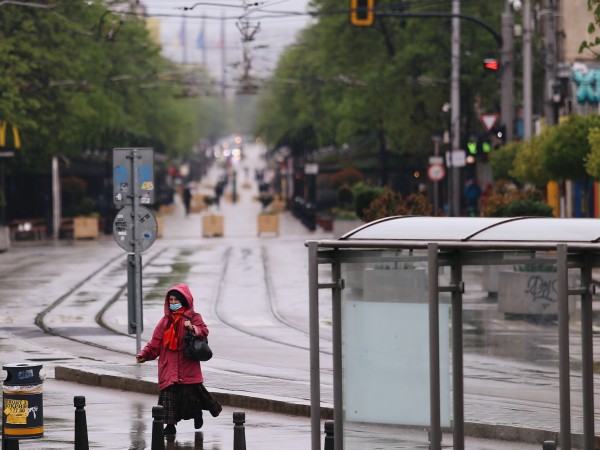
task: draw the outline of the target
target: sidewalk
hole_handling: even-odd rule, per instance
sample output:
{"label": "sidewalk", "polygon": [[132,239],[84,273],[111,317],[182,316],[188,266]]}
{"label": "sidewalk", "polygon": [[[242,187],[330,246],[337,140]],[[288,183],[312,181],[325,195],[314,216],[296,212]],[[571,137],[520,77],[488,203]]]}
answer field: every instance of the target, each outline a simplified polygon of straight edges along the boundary
{"label": "sidewalk", "polygon": [[[304,244],[305,240],[332,238],[332,233],[308,230],[288,212],[280,213],[280,236],[257,236],[257,216],[261,209],[251,169],[250,189],[242,189],[243,171],[238,170],[238,202],[222,201],[219,208],[211,207],[211,212],[224,215],[224,237],[202,238],[200,213],[185,216],[180,198],[176,197],[174,213],[163,218],[163,237],[144,254],[144,261],[151,261],[144,273],[145,310],[143,344],[149,339],[153,326],[162,313],[162,302],[150,287],[154,279],[171,276],[173,284],[181,281],[170,271],[181,267],[211,331],[210,342],[216,357],[202,365],[207,387],[225,406],[309,417],[310,375],[307,328],[307,254]],[[90,247],[104,246],[95,264],[106,271],[89,285],[76,287],[59,310],[48,313],[43,320],[53,330],[70,330],[73,340],[43,335],[44,345],[53,345],[64,350],[64,356],[58,354],[48,355],[46,367],[51,378],[132,392],[157,394],[156,361],[140,365],[133,363],[134,341],[131,336],[113,334],[95,324],[94,318],[101,313],[106,316],[111,328],[126,335],[126,308],[122,299],[105,311],[100,310],[115,292],[107,287],[122,285],[123,279],[117,281],[111,258],[124,253],[113,243],[89,243]],[[465,355],[465,429],[466,436],[540,444],[545,440],[555,439],[559,426],[557,381],[552,370],[500,359]],[[321,309],[322,334],[321,393],[323,418],[330,417],[333,400],[332,379],[331,343],[326,338],[331,311]],[[582,427],[579,409],[578,378],[574,377],[572,387],[574,448],[578,447]],[[197,188],[197,193],[212,194],[211,188],[220,174],[214,167]],[[297,329],[281,323],[278,316],[281,312]],[[82,342],[89,342],[98,347],[92,355]],[[250,168],[262,167],[255,157],[248,162]],[[289,300],[273,305],[267,304],[270,298]],[[36,348],[24,350],[40,356]],[[85,301],[91,290],[93,301]],[[71,355],[89,355],[75,359]]]}

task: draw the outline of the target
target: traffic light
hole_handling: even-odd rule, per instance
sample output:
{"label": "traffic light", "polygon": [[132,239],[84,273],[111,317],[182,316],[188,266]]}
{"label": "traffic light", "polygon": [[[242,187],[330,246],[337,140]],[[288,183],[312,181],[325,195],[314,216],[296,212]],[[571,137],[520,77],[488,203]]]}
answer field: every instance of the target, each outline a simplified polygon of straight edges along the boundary
{"label": "traffic light", "polygon": [[15,125],[9,124],[6,120],[0,121],[0,147],[6,147],[7,145],[6,137],[7,127],[10,125],[12,129],[13,141],[13,147],[18,150],[21,146],[20,135],[18,129]]}
{"label": "traffic light", "polygon": [[488,71],[497,72],[499,69],[499,63],[497,59],[493,58],[487,58],[483,60],[484,69]]}
{"label": "traffic light", "polygon": [[368,26],[372,26],[374,22],[375,15],[374,10],[374,4],[375,0],[350,0],[350,22],[354,25],[363,27]]}
{"label": "traffic light", "polygon": [[502,124],[493,128],[490,132],[494,143],[493,148],[498,148],[502,146],[506,143],[507,139],[506,132],[506,126]]}

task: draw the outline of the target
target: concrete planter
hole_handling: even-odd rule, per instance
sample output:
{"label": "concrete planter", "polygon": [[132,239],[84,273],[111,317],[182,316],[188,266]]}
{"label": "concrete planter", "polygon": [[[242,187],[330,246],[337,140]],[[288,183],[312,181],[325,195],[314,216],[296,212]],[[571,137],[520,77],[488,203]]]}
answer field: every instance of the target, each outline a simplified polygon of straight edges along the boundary
{"label": "concrete planter", "polygon": [[494,298],[497,297],[498,293],[500,266],[491,266],[487,265],[483,267],[483,273],[482,284],[483,290],[488,292],[488,297]]}
{"label": "concrete planter", "polygon": [[10,230],[8,226],[0,226],[0,252],[4,252],[8,250],[10,247]]}
{"label": "concrete planter", "polygon": [[224,218],[222,215],[209,214],[202,216],[202,237],[211,237],[218,236],[222,237],[224,234]]}
{"label": "concrete planter", "polygon": [[270,234],[275,234],[277,237],[279,234],[279,215],[277,214],[262,213],[258,215],[258,222],[257,227],[259,236],[265,233]]}
{"label": "concrete planter", "polygon": [[96,217],[75,217],[73,220],[73,239],[97,239],[99,236],[99,219]]}
{"label": "concrete planter", "polygon": [[361,220],[350,220],[334,219],[333,224],[333,233],[335,238],[338,239],[342,236],[360,226],[364,225],[364,222]]}
{"label": "concrete planter", "polygon": [[[498,288],[498,310],[508,315],[516,315],[550,317],[558,315],[557,274],[552,272],[500,272]],[[575,313],[576,299],[570,296],[568,301],[569,313]],[[577,277],[569,275],[569,287],[574,287],[577,282]]]}

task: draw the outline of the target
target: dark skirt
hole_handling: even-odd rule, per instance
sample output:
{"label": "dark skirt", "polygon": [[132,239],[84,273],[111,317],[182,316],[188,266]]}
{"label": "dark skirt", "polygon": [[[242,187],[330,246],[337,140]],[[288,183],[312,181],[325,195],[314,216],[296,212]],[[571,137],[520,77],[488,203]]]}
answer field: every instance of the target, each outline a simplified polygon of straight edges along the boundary
{"label": "dark skirt", "polygon": [[208,410],[214,418],[220,414],[222,407],[218,401],[208,392],[202,383],[196,384],[173,384],[162,390],[159,395],[159,405],[163,406],[164,410],[164,423],[169,424],[175,424],[180,421],[202,416],[202,410]]}

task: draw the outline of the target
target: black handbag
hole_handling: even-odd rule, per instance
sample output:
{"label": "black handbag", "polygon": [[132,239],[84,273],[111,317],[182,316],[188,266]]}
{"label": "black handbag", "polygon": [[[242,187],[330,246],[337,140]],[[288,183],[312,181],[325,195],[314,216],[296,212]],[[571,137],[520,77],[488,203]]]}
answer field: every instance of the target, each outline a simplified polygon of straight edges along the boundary
{"label": "black handbag", "polygon": [[184,349],[184,355],[196,361],[207,361],[211,359],[213,355],[212,351],[208,344],[208,339],[193,335],[189,329],[184,337],[185,344]]}

